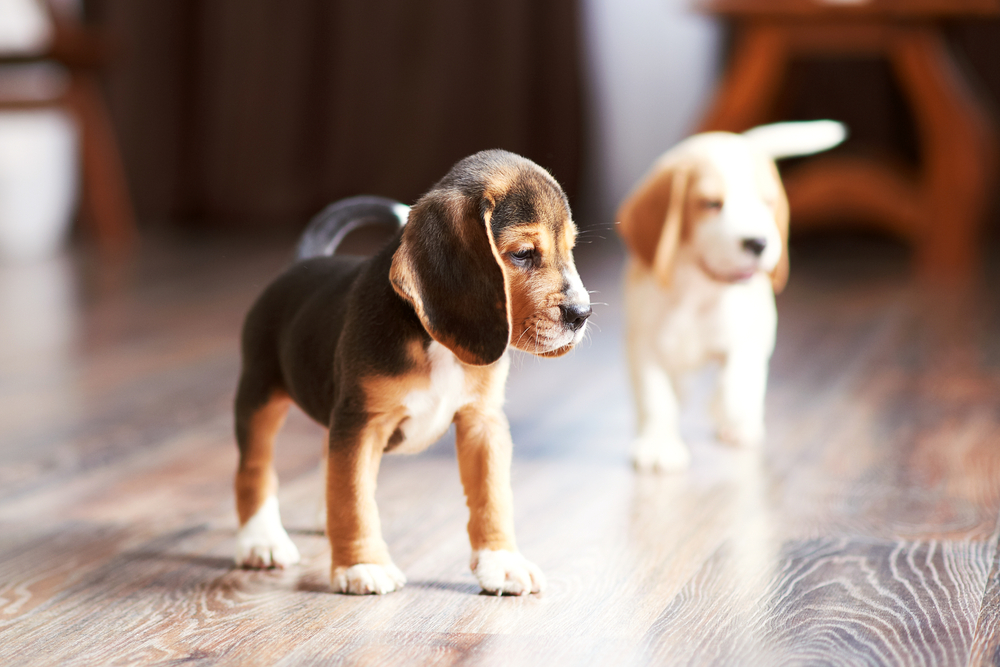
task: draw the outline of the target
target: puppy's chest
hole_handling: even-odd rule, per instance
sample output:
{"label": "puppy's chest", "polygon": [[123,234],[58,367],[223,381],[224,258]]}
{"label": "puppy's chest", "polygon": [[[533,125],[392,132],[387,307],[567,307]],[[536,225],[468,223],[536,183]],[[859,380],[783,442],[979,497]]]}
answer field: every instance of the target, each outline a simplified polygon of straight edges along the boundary
{"label": "puppy's chest", "polygon": [[720,359],[726,352],[728,337],[725,330],[722,300],[718,294],[700,294],[696,291],[683,293],[681,297],[658,290],[648,292],[650,319],[655,348],[665,366],[676,371],[687,371],[698,367],[713,359]]}
{"label": "puppy's chest", "polygon": [[448,349],[436,342],[432,342],[428,349],[428,357],[430,361],[429,384],[422,388],[412,390],[405,395],[402,402],[406,415],[398,427],[403,440],[390,451],[397,453],[415,453],[427,448],[443,435],[453,420],[456,411],[473,401],[473,396],[468,392],[465,372],[460,362]]}
{"label": "puppy's chest", "polygon": [[717,310],[681,309],[667,312],[662,321],[656,340],[658,349],[667,365],[678,370],[689,370],[702,365],[710,360],[718,358],[725,354],[725,338],[722,334],[721,318]]}

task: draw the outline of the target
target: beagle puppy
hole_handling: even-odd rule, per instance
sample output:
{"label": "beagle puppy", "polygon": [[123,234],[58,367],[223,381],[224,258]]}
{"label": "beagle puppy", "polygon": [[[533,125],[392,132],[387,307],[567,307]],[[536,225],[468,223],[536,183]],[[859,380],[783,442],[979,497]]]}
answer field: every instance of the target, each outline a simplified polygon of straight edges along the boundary
{"label": "beagle puppy", "polygon": [[759,444],[764,437],[764,403],[769,360],[774,347],[777,317],[773,295],[784,287],[788,276],[788,203],[774,160],[826,150],[840,143],[846,134],[842,124],[831,121],[765,125],[741,134],[714,132],[695,135],[663,154],[618,210],[619,229],[629,253],[625,278],[627,354],[638,416],[638,434],[631,450],[637,469],[677,470],[688,466],[690,455],[679,433],[680,383],[685,375],[713,361],[722,364],[713,410],[721,441],[743,446]]}
{"label": "beagle puppy", "polygon": [[[432,445],[454,422],[460,475],[470,513],[471,567],[484,591],[517,595],[541,591],[545,580],[539,569],[520,554],[515,541],[510,476],[512,441],[502,407],[511,347],[545,357],[563,356],[581,340],[592,308],[572,257],[577,231],[563,190],[550,174],[528,159],[496,149],[463,159],[412,207],[370,198],[334,205],[314,222],[300,246],[301,259],[268,286],[247,315],[242,336],[242,370],[235,403],[236,437],[240,454],[235,486],[239,516],[236,563],[249,568],[283,567],[298,561],[298,554],[281,523],[276,495],[277,481],[272,462],[275,436],[292,401],[328,430],[326,477],[327,531],[332,551],[332,589],[352,594],[387,593],[402,587],[406,578],[393,563],[382,536],[375,498],[376,477],[383,453],[417,453]],[[370,259],[331,256],[344,230],[360,222],[384,223],[398,228],[391,241]]]}

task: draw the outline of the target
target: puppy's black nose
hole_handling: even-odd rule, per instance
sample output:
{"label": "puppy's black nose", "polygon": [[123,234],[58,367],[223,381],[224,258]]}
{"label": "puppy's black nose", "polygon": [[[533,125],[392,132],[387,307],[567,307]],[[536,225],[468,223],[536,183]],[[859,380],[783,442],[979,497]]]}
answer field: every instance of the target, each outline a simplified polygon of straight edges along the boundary
{"label": "puppy's black nose", "polygon": [[767,244],[765,238],[747,238],[743,240],[742,245],[743,249],[758,257],[762,254]]}
{"label": "puppy's black nose", "polygon": [[559,306],[562,312],[563,321],[574,331],[578,330],[583,326],[587,319],[592,313],[592,309],[589,305],[571,304],[563,304]]}

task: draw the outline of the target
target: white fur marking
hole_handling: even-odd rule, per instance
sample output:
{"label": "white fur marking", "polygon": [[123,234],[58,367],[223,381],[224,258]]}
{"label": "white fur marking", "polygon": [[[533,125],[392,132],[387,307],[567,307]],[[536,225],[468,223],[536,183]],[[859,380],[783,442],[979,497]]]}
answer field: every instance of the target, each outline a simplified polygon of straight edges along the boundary
{"label": "white fur marking", "polygon": [[499,595],[505,594],[518,595],[541,592],[546,587],[546,580],[540,569],[518,553],[505,550],[494,550],[485,549],[473,551],[470,566],[482,588],[487,592]]}
{"label": "white fur marking", "polygon": [[417,453],[427,448],[442,436],[451,423],[457,410],[471,402],[472,398],[466,391],[464,368],[455,355],[440,343],[433,341],[428,348],[427,353],[431,363],[429,386],[425,389],[410,392],[402,399],[407,412],[407,418],[400,424],[405,440],[392,452],[397,453]]}
{"label": "white fur marking", "polygon": [[[696,228],[691,244],[696,248],[705,267],[720,277],[748,276],[760,270],[768,272],[774,269],[780,259],[782,248],[781,236],[775,223],[774,213],[767,204],[756,174],[762,163],[767,158],[754,149],[751,143],[738,135],[712,133],[695,137],[690,143],[708,157],[722,181],[723,195],[723,207],[717,215],[705,218]],[[764,253],[758,258],[745,251],[743,241],[749,238],[763,239],[766,243]],[[772,195],[778,196],[776,187]]]}
{"label": "white fur marking", "polygon": [[300,558],[299,552],[283,527],[281,522],[277,498],[271,495],[260,508],[238,531],[236,541],[237,545],[236,566],[255,568],[285,567],[299,562]]}
{"label": "white fur marking", "polygon": [[626,279],[626,308],[629,362],[638,413],[638,435],[632,446],[632,458],[637,468],[666,471],[684,469],[691,459],[679,432],[680,402],[676,384],[684,375],[714,360],[721,360],[720,384],[714,407],[720,439],[739,445],[755,445],[763,438],[767,364],[773,350],[776,320],[773,294],[767,276],[759,274],[744,284],[726,284],[713,281],[699,269],[688,250],[679,255],[671,289],[663,290],[649,270],[632,260]]}
{"label": "white fur marking", "polygon": [[577,271],[575,269],[564,273],[564,278],[569,286],[566,297],[569,302],[589,305],[590,301],[589,294],[585,288]]}
{"label": "white fur marking", "polygon": [[331,586],[334,592],[358,595],[379,594],[385,594],[400,589],[406,582],[406,576],[392,563],[386,565],[362,563],[347,567],[336,567],[331,578]]}
{"label": "white fur marking", "polygon": [[[744,132],[743,136],[748,139],[766,153],[773,159],[807,155],[827,150],[841,143],[847,137],[847,129],[842,123],[830,120],[818,120],[816,121],[775,123],[756,127]],[[860,4],[868,0],[834,0],[842,4]],[[833,0],[825,0],[833,4]]]}
{"label": "white fur marking", "polygon": [[[690,457],[680,437],[678,383],[686,373],[715,360],[722,364],[714,410],[720,439],[739,445],[759,445],[764,435],[764,405],[769,360],[775,346],[776,312],[769,272],[778,265],[783,249],[773,207],[782,195],[781,184],[774,179],[769,162],[772,158],[816,152],[834,146],[847,135],[844,126],[832,121],[788,123],[757,127],[741,135],[722,132],[702,133],[686,140],[657,159],[654,170],[671,169],[679,158],[699,157],[698,164],[710,163],[709,170],[695,172],[695,194],[722,200],[719,212],[701,214],[689,239],[676,252],[671,285],[664,289],[646,266],[631,259],[625,282],[628,356],[638,416],[638,435],[631,452],[637,468],[674,469],[686,466]],[[765,242],[759,258],[743,244],[750,239]]]}
{"label": "white fur marking", "polygon": [[408,217],[410,211],[410,207],[404,204],[397,203],[392,206],[393,212],[399,220],[401,225],[405,225],[407,223]]}
{"label": "white fur marking", "polygon": [[[566,293],[566,299],[567,303],[585,306],[590,306],[590,296],[583,284],[576,268],[571,264],[569,269],[563,273],[563,277],[569,287]],[[575,332],[571,329],[567,327],[566,332],[568,339],[565,343],[558,344],[552,349],[557,349],[568,344],[576,345],[582,340],[585,334],[589,321],[584,323],[582,327]]]}

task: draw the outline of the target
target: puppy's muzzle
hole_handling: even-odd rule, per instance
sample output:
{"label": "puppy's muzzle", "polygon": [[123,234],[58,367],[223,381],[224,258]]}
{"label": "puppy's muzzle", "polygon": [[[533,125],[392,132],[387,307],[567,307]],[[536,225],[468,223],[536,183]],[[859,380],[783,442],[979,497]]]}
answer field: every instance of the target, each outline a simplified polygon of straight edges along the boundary
{"label": "puppy's muzzle", "polygon": [[584,325],[589,317],[592,313],[592,307],[588,304],[563,304],[559,306],[562,314],[562,319],[566,326],[574,332],[579,331]]}

